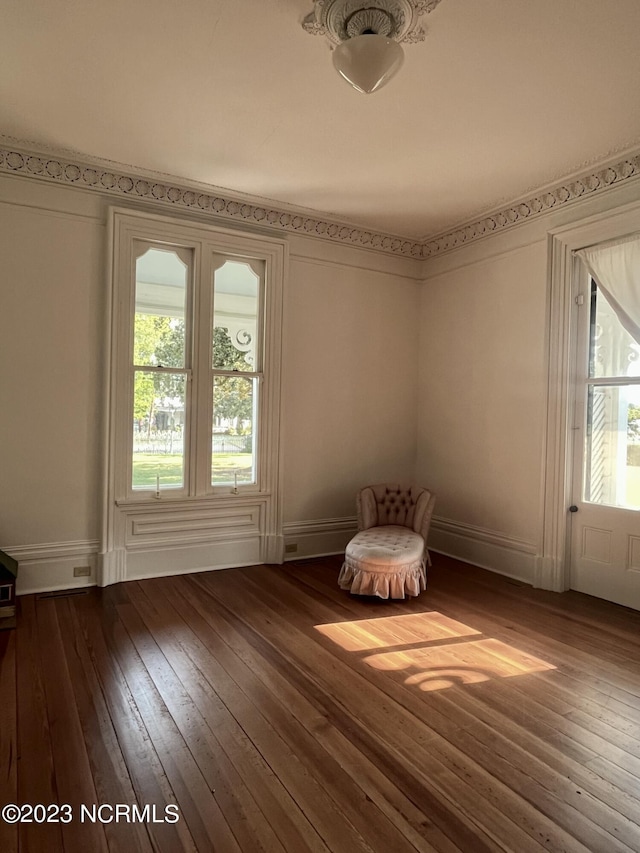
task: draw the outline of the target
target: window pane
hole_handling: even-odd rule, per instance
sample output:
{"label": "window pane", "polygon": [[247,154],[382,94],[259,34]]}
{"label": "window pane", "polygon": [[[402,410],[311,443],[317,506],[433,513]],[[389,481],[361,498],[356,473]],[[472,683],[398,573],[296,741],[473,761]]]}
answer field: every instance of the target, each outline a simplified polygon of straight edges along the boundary
{"label": "window pane", "polygon": [[257,359],[257,325],[259,310],[259,295],[260,277],[246,262],[228,261],[222,266],[214,271],[214,320],[213,343],[213,367],[226,370],[255,371],[260,369]]}
{"label": "window pane", "polygon": [[134,376],[134,412],[133,429],[132,488],[137,489],[160,489],[184,487],[184,455],[186,374],[173,374],[136,370]]}
{"label": "window pane", "polygon": [[618,386],[595,386],[589,388],[587,427],[587,437],[584,499],[595,503],[632,508],[640,508],[640,387],[636,385]]}
{"label": "window pane", "polygon": [[185,311],[187,291],[187,266],[173,250],[152,248],[136,260],[134,355],[134,365],[185,367]]}
{"label": "window pane", "polygon": [[589,376],[593,378],[636,376],[640,375],[640,348],[629,333],[624,329],[615,313],[592,279]]}
{"label": "window pane", "polygon": [[212,457],[212,485],[240,485],[255,482],[255,429],[256,379],[218,376],[214,378]]}

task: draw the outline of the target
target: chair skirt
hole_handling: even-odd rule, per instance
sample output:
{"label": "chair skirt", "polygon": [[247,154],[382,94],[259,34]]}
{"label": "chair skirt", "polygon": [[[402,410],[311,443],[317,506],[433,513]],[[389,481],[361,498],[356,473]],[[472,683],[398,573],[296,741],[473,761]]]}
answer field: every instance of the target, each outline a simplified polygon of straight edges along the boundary
{"label": "chair skirt", "polygon": [[359,532],[347,545],[344,562],[338,580],[339,586],[354,594],[375,596],[385,599],[404,599],[407,595],[416,596],[426,589],[425,545],[421,536],[408,528],[396,525],[387,525],[370,528]]}

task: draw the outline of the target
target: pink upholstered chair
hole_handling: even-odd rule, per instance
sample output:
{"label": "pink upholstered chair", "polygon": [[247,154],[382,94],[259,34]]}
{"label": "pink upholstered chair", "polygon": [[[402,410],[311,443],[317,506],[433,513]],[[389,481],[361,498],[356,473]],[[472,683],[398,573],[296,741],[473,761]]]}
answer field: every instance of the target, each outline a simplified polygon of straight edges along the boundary
{"label": "pink upholstered chair", "polygon": [[417,596],[426,588],[426,566],[430,564],[427,539],[436,497],[426,489],[409,485],[381,484],[364,487],[357,496],[358,533],[347,545],[344,562],[338,580],[340,587],[356,594],[377,596],[381,598],[404,599],[406,595]]}

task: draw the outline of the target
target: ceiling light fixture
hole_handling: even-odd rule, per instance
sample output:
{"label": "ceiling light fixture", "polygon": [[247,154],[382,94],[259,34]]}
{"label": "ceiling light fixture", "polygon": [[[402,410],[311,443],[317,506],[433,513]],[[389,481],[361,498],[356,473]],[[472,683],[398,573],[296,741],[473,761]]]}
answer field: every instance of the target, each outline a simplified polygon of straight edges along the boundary
{"label": "ceiling light fixture", "polygon": [[402,66],[405,56],[400,42],[413,43],[424,40],[426,33],[420,23],[420,17],[436,8],[440,0],[319,0],[314,0],[314,9],[303,21],[303,28],[311,34],[326,36],[333,46],[333,64],[340,75],[358,91],[368,94],[381,88],[392,79]]}

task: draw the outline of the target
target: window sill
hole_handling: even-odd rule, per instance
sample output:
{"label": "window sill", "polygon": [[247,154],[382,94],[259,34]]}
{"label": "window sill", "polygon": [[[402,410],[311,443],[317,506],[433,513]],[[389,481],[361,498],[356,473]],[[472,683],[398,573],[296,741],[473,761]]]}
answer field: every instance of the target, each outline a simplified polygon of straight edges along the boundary
{"label": "window sill", "polygon": [[265,501],[271,496],[271,491],[239,491],[236,495],[230,491],[223,494],[219,492],[201,496],[162,496],[158,497],[145,495],[138,498],[129,498],[116,500],[115,504],[118,508],[127,510],[140,509],[182,507],[188,506],[196,508],[200,507],[223,506],[233,503],[238,504],[252,504]]}

